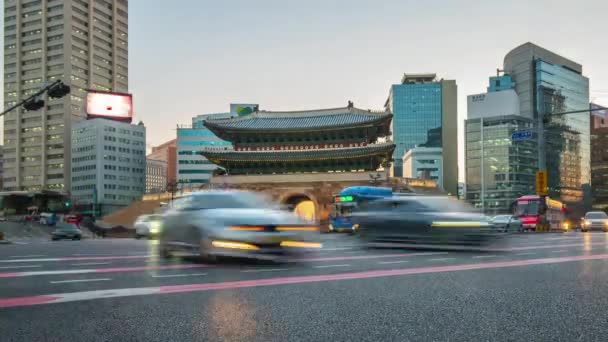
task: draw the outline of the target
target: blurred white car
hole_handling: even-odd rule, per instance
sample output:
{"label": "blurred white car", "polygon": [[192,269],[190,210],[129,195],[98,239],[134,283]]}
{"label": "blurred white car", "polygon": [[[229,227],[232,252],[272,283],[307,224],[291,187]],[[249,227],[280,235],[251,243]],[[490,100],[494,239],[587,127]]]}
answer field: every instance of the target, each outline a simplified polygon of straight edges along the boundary
{"label": "blurred white car", "polygon": [[138,239],[143,238],[141,237],[152,238],[157,237],[160,232],[162,223],[161,219],[161,215],[154,214],[150,215],[143,215],[137,218],[134,225],[136,230],[135,234],[135,238]]}

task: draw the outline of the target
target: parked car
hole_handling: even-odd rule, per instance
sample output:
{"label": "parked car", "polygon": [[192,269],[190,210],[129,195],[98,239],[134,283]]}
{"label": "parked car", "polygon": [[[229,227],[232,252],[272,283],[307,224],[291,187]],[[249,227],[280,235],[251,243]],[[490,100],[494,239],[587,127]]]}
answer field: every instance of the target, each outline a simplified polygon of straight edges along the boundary
{"label": "parked car", "polygon": [[56,224],[57,220],[57,218],[56,214],[52,213],[41,213],[40,216],[39,220],[39,224],[44,225],[52,226]]}
{"label": "parked car", "polygon": [[64,239],[79,240],[82,238],[82,234],[80,230],[77,226],[73,224],[61,223],[57,223],[56,228],[52,233],[52,240],[60,240]]}
{"label": "parked car", "polygon": [[139,239],[143,237],[152,238],[157,237],[160,232],[162,223],[161,218],[163,216],[155,214],[153,215],[143,215],[139,216],[135,222],[134,226],[136,231],[135,234],[135,238]]}
{"label": "parked car", "polygon": [[261,195],[249,192],[235,191],[203,191],[190,194],[175,200],[171,208],[164,213],[159,245],[159,254],[163,257],[168,257],[175,253],[180,254],[184,253],[197,255],[209,259],[221,256],[253,258],[280,261],[321,247],[318,227],[302,220],[292,213],[281,210]]}
{"label": "parked car", "polygon": [[595,230],[600,230],[608,233],[608,216],[605,212],[599,211],[595,211],[593,212],[587,212],[582,219],[581,231],[585,232]]}

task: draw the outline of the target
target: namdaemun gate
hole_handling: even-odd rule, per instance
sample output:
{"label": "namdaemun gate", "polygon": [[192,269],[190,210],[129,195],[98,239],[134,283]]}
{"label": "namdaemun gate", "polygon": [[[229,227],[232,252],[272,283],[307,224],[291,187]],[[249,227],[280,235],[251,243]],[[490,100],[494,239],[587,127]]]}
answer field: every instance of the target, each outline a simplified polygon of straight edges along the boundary
{"label": "namdaemun gate", "polygon": [[258,110],[248,115],[230,118],[206,120],[203,124],[218,137],[232,143],[233,149],[216,149],[203,151],[202,155],[210,161],[226,170],[227,175],[266,175],[273,174],[375,171],[391,162],[395,145],[391,142],[386,142],[386,137],[390,135],[392,113],[374,111],[356,108],[350,101],[347,107],[298,111],[272,111]]}

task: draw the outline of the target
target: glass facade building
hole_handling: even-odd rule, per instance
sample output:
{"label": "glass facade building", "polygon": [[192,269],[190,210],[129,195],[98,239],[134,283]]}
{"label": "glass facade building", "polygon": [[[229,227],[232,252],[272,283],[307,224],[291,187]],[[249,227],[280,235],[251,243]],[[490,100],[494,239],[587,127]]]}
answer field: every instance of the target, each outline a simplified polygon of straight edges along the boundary
{"label": "glass facade building", "polygon": [[537,59],[535,63],[535,75],[536,107],[537,113],[548,115],[548,120],[545,125],[546,156],[549,194],[554,197],[559,197],[568,202],[579,202],[583,201],[585,186],[589,187],[590,181],[590,116],[584,113],[569,115],[552,116],[551,113],[557,113],[588,108],[589,104],[589,82],[587,78],[576,72],[567,68]]}
{"label": "glass facade building", "polygon": [[415,147],[442,148],[443,168],[442,173],[443,189],[450,194],[457,194],[458,184],[458,171],[457,148],[458,144],[457,133],[457,88],[455,80],[438,80],[435,74],[405,74],[402,79],[401,84],[392,85],[385,107],[393,114],[391,130],[392,134],[391,138],[396,147],[393,156],[393,175],[397,177],[403,177],[403,155]]}
{"label": "glass facade building", "polygon": [[217,166],[209,161],[201,155],[201,151],[208,149],[232,149],[232,144],[219,138],[202,124],[208,119],[218,119],[229,118],[233,115],[229,113],[220,113],[195,116],[192,120],[192,128],[178,128],[177,135],[176,177],[180,188],[186,189],[195,189],[203,185],[208,183]]}
{"label": "glass facade building", "polygon": [[[497,214],[509,212],[511,203],[517,198],[534,192],[534,180],[537,162],[537,147],[535,133],[531,139],[512,141],[511,135],[516,132],[532,131],[535,124],[533,120],[520,116],[512,115],[483,118],[483,133],[482,129],[482,118],[470,119],[465,121],[466,199],[479,209],[483,208],[486,214]],[[482,204],[482,176],[484,199]]]}
{"label": "glass facade building", "polygon": [[520,107],[521,115],[534,119],[538,126],[540,119],[544,119],[545,142],[538,141],[539,156],[536,170],[543,167],[541,160],[546,160],[549,196],[566,202],[571,217],[581,217],[591,206],[590,173],[590,122],[588,113],[581,113],[565,115],[551,115],[551,113],[586,109],[589,105],[589,79],[583,75],[582,65],[532,43],[528,42],[513,49],[504,58],[504,73],[512,77],[514,82],[514,88],[520,99]]}

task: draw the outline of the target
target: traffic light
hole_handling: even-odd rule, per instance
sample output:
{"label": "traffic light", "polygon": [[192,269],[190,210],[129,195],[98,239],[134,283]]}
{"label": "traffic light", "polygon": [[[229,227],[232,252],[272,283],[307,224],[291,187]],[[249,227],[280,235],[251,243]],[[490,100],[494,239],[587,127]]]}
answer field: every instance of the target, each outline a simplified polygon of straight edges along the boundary
{"label": "traffic light", "polygon": [[68,201],[65,202],[65,207],[68,208],[70,207],[70,202]]}
{"label": "traffic light", "polygon": [[48,89],[47,93],[49,97],[54,98],[60,98],[70,93],[71,90],[69,86],[64,84],[65,83],[61,82],[57,84]]}
{"label": "traffic light", "polygon": [[24,109],[25,109],[29,111],[36,111],[40,109],[45,106],[45,102],[43,100],[36,98],[32,98],[24,103],[23,105]]}

